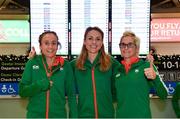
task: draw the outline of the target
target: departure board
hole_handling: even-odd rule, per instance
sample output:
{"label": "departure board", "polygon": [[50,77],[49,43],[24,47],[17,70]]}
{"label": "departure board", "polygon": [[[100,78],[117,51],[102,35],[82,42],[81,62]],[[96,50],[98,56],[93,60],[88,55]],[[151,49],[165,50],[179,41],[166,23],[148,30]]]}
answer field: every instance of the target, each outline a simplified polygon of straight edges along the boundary
{"label": "departure board", "polygon": [[34,46],[37,53],[38,55],[40,52],[38,40],[40,34],[45,31],[51,30],[56,32],[59,38],[59,42],[62,44],[62,48],[57,51],[57,54],[66,55],[68,55],[68,0],[30,0],[30,14],[31,32],[31,46]]}
{"label": "departure board", "polygon": [[140,47],[140,55],[147,54],[149,51],[149,43],[150,35],[149,37],[150,25],[150,0],[112,0],[112,55],[116,55],[120,54],[119,46],[120,38],[122,35],[124,31],[131,31],[135,33],[140,39],[141,40]]}
{"label": "departure board", "polygon": [[71,0],[71,51],[72,55],[76,55],[80,54],[81,49],[83,45],[84,33],[87,27],[92,26],[98,26],[104,33],[104,44],[106,52],[108,52],[108,10],[109,12],[108,4],[108,0],[101,1],[97,0]]}

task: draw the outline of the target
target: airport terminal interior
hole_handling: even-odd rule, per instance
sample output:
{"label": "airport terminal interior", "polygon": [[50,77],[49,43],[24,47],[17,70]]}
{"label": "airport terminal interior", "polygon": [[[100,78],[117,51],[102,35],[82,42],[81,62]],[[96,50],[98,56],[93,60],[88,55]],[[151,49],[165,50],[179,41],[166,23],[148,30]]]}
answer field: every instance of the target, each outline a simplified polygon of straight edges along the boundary
{"label": "airport terminal interior", "polygon": [[[57,53],[68,60],[71,60],[77,57],[80,52],[80,44],[82,44],[83,34],[86,24],[92,25],[89,23],[97,21],[97,24],[104,29],[106,42],[104,42],[106,51],[119,61],[121,60],[120,52],[117,46],[118,44],[122,31],[129,29],[141,32],[140,36],[144,36],[142,42],[142,48],[140,52],[140,57],[144,58],[152,48],[155,50],[154,59],[154,63],[157,67],[161,77],[168,89],[168,97],[164,102],[157,97],[155,92],[150,92],[150,105],[153,118],[176,118],[171,102],[172,96],[176,86],[180,79],[180,11],[180,0],[117,0],[123,2],[115,2],[115,0],[89,0],[46,0],[46,4],[43,0],[0,0],[0,67],[0,118],[26,118],[26,113],[27,99],[21,98],[18,94],[18,84],[21,78],[25,65],[28,60],[28,54],[32,46],[39,47],[37,37],[41,32],[42,30],[50,30],[53,26],[60,36],[60,41],[62,45],[62,49]],[[124,15],[119,15],[127,7],[128,9],[125,17],[120,17]],[[133,29],[134,27],[138,27],[138,23],[144,25],[139,29]],[[133,15],[137,12],[142,11],[142,14],[138,14],[134,17]],[[122,7],[119,9],[117,4]],[[79,15],[83,13],[82,17]],[[53,2],[58,4],[57,6]],[[142,6],[143,10],[140,10]],[[119,26],[118,24],[124,24]],[[124,26],[125,23],[128,26]],[[48,7],[52,5],[53,7]],[[136,23],[131,26],[131,24]],[[91,15],[87,15],[91,13]],[[141,17],[141,19],[137,18]]]}

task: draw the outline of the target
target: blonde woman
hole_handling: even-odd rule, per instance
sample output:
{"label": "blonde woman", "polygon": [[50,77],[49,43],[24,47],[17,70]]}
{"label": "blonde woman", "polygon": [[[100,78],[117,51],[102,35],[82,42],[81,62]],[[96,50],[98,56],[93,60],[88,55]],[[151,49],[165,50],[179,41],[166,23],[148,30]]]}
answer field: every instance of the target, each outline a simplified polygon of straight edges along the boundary
{"label": "blonde woman", "polygon": [[119,44],[121,55],[123,59],[119,68],[119,73],[117,73],[115,81],[115,86],[117,97],[117,111],[116,117],[119,118],[151,118],[150,103],[149,94],[151,86],[152,87],[156,90],[157,94],[161,99],[165,99],[167,96],[167,89],[164,84],[161,80],[158,72],[156,68],[152,63],[138,58],[140,46],[140,40],[133,32],[127,31],[126,31],[121,38]]}

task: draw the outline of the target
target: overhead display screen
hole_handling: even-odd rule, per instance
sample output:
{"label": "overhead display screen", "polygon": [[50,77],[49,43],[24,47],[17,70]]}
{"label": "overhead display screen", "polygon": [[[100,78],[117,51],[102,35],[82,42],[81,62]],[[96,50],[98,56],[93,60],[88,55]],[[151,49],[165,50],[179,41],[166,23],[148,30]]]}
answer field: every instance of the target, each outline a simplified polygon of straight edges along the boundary
{"label": "overhead display screen", "polygon": [[62,48],[57,51],[57,54],[66,55],[68,54],[68,0],[30,0],[30,13],[31,31],[31,46],[34,46],[37,53],[38,55],[40,52],[39,45],[38,41],[39,35],[43,32],[48,30],[55,31],[57,34],[59,38],[59,42],[62,44]]}
{"label": "overhead display screen", "polygon": [[26,20],[0,20],[0,43],[28,43],[30,42],[30,38],[29,33],[30,35],[29,26],[29,22]]}
{"label": "overhead display screen", "polygon": [[147,54],[149,51],[149,41],[150,21],[150,0],[112,0],[112,55],[119,55],[120,53],[119,47],[120,37],[122,36],[123,32],[128,30],[133,32],[139,37],[141,41],[140,46],[140,55]]}
{"label": "overhead display screen", "polygon": [[81,49],[83,44],[84,34],[85,31],[87,27],[92,26],[97,26],[103,30],[104,34],[104,44],[106,52],[108,52],[108,10],[109,12],[108,6],[108,2],[109,0],[100,1],[96,0],[71,0],[71,51],[72,55],[76,55],[80,54]]}
{"label": "overhead display screen", "polygon": [[179,39],[180,33],[180,19],[178,18],[159,18],[155,19],[152,19],[151,24],[151,42],[180,42],[180,37]]}

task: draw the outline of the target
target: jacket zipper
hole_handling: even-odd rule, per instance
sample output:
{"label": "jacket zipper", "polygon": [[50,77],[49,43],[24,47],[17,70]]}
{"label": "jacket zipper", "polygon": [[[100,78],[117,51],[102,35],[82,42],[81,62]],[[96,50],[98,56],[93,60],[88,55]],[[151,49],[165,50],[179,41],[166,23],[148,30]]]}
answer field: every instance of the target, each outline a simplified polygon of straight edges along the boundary
{"label": "jacket zipper", "polygon": [[95,117],[97,119],[98,117],[98,113],[97,102],[96,91],[96,87],[94,73],[94,68],[93,66],[91,73],[92,71],[92,83],[94,96],[94,103]]}
{"label": "jacket zipper", "polygon": [[[49,99],[50,93],[49,89],[46,93],[46,112],[45,113],[46,117],[44,118],[48,119],[49,117]],[[52,71],[50,69],[50,73],[49,73],[47,68],[45,64],[43,58],[42,61],[46,72],[46,74],[49,80],[50,80],[51,74],[52,76]]]}

